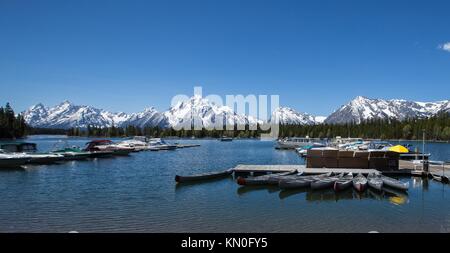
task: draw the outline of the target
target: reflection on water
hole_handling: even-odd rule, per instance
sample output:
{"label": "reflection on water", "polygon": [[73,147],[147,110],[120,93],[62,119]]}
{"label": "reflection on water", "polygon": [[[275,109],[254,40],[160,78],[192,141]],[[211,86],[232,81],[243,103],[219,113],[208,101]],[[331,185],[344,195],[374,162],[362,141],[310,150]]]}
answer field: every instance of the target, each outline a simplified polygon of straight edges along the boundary
{"label": "reflection on water", "polygon": [[266,186],[264,185],[256,185],[252,186],[242,186],[238,187],[237,192],[237,193],[239,196],[244,195],[251,192],[260,191],[264,191],[268,193],[275,193],[279,191],[279,189],[277,186],[271,185]]}
{"label": "reflection on water", "polygon": [[[360,200],[371,199],[379,201],[388,201],[394,204],[398,205],[408,203],[408,193],[389,188],[383,188],[382,192],[372,189],[368,189],[364,192],[358,192],[352,189],[348,189],[343,191],[336,192],[332,189],[316,190],[312,190],[305,188],[302,189],[290,190],[284,190],[280,191],[279,196],[280,199],[285,199],[290,197],[305,193],[304,195],[307,202],[337,202],[345,200]],[[258,189],[261,190],[265,189],[264,186],[259,186]],[[246,188],[245,186],[240,188]]]}

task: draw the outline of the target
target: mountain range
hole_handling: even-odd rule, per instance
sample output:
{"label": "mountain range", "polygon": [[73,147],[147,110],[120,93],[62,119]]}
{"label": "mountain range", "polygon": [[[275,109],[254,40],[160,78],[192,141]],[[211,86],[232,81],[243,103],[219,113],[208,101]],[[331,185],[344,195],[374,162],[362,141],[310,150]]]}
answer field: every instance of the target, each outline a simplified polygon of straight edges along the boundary
{"label": "mountain range", "polygon": [[[201,123],[204,128],[217,124],[257,124],[258,120],[250,116],[237,114],[230,107],[217,105],[200,96],[193,96],[189,100],[180,102],[163,112],[159,112],[153,107],[146,108],[141,112],[128,114],[121,112],[115,113],[89,106],[78,105],[65,101],[53,107],[47,107],[40,103],[31,107],[23,113],[26,123],[34,127],[45,128],[59,128],[66,129],[74,127],[84,128],[88,126],[107,127],[113,126],[123,127],[129,125],[143,127],[147,126],[172,127],[190,126],[190,120]],[[299,112],[289,107],[279,107],[272,114],[272,118],[277,116],[281,124],[313,125],[322,123],[333,124],[338,124],[351,122],[360,123],[365,120],[394,118],[401,120],[408,118],[419,118],[430,117],[442,112],[450,112],[450,100],[431,102],[418,102],[396,99],[390,100],[374,99],[358,96],[332,113],[329,117],[315,116],[307,113]]]}

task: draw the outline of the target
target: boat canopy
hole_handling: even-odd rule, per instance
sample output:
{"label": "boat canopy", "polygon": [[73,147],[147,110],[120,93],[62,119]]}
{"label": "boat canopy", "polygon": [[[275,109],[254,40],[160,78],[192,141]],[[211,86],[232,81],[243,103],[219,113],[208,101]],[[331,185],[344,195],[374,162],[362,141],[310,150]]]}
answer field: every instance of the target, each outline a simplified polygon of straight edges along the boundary
{"label": "boat canopy", "polygon": [[0,143],[0,149],[2,149],[8,152],[34,152],[37,150],[37,146],[36,143],[24,142],[8,142],[4,143]]}
{"label": "boat canopy", "polygon": [[409,152],[408,148],[405,147],[401,145],[398,145],[391,147],[387,150],[399,153],[409,153]]}
{"label": "boat canopy", "polygon": [[92,144],[101,145],[110,144],[113,142],[110,140],[93,140],[87,143],[85,144],[87,145]]}

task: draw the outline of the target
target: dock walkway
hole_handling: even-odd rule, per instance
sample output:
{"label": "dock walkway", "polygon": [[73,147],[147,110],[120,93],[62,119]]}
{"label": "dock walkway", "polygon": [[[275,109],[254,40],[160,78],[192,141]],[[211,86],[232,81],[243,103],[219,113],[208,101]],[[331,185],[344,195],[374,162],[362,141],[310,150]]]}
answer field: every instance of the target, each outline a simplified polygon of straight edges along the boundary
{"label": "dock walkway", "polygon": [[[444,176],[448,178],[450,177],[450,164],[437,165],[435,164],[429,164],[429,172],[435,175]],[[409,161],[400,160],[399,163],[399,167],[402,171],[402,169],[407,169],[415,171],[423,171],[423,165]]]}
{"label": "dock walkway", "polygon": [[373,169],[364,169],[342,168],[308,168],[304,165],[237,165],[233,170],[234,172],[241,173],[266,173],[270,172],[272,173],[287,172],[296,170],[305,174],[318,174],[331,172],[339,174],[340,173],[347,173],[351,172],[356,175],[356,174],[361,173],[363,174],[376,173],[380,171]]}

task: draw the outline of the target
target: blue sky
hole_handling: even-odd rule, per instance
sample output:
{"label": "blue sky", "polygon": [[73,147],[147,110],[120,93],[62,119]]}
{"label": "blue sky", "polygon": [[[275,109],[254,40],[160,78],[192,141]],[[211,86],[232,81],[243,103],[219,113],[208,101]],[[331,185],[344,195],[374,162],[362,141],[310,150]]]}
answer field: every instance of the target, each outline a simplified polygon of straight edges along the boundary
{"label": "blue sky", "polygon": [[136,112],[151,105],[163,111],[169,107],[172,96],[179,94],[192,94],[194,86],[202,86],[204,95],[213,94],[278,94],[282,105],[318,115],[327,115],[357,95],[379,98],[400,98],[423,101],[450,99],[450,49],[444,46],[450,39],[450,1],[296,1],[232,1],[199,0],[181,1],[44,1],[0,0],[0,103],[10,101],[17,112],[39,102],[50,106],[67,99],[77,104],[86,104],[114,111]]}

